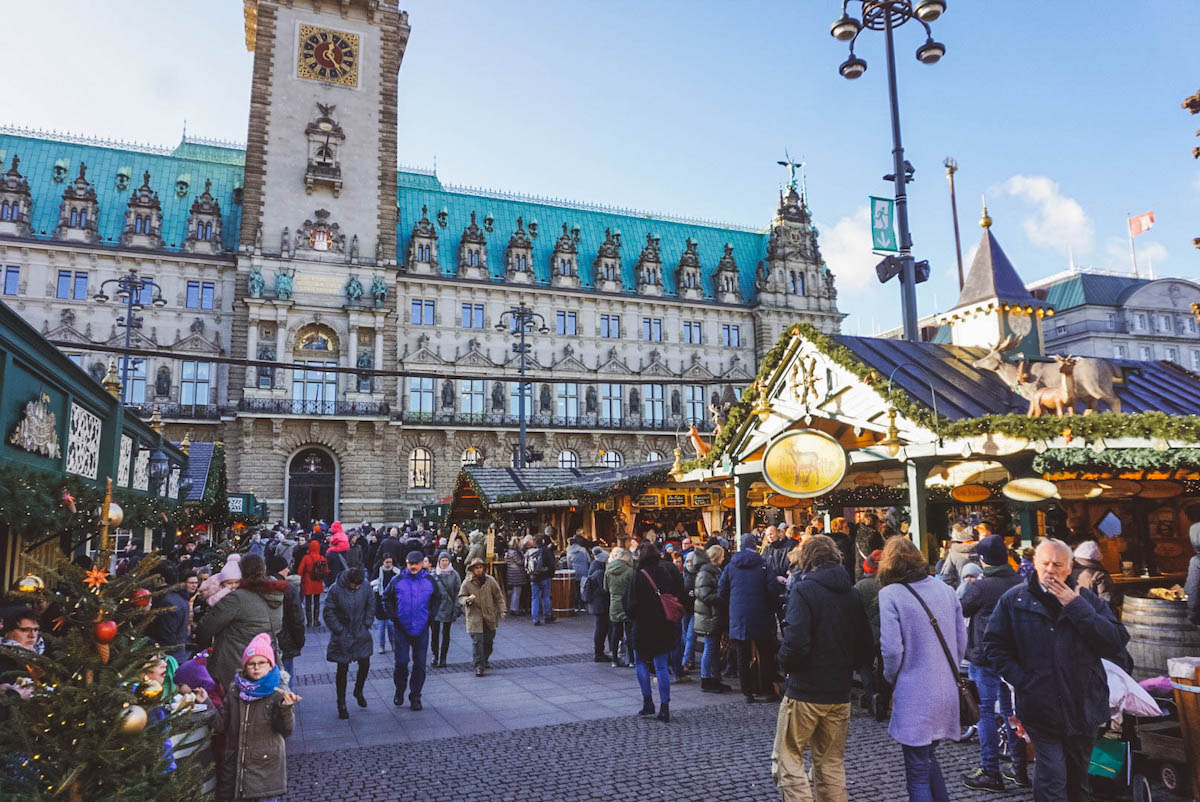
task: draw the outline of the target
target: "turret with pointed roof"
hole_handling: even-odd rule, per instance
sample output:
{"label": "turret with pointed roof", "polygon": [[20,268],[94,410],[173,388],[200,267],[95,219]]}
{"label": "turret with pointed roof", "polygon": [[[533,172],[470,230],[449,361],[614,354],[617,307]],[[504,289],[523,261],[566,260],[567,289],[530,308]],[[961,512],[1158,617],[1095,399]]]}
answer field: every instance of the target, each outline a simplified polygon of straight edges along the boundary
{"label": "turret with pointed roof", "polygon": [[938,316],[938,323],[949,325],[952,344],[971,347],[988,347],[1011,335],[1016,336],[1021,342],[1013,351],[1028,356],[1041,356],[1043,347],[1041,325],[1042,319],[1049,307],[1031,294],[991,231],[992,221],[984,205],[980,226],[984,229],[974,258],[957,302],[951,310]]}

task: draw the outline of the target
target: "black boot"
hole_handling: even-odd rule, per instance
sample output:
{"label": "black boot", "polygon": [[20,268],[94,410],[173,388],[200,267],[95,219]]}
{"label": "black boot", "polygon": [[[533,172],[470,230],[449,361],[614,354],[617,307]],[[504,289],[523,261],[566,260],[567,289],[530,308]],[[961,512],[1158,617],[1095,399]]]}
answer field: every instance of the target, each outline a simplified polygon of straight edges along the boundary
{"label": "black boot", "polygon": [[652,697],[647,695],[648,696],[643,696],[643,704],[642,708],[639,712],[639,716],[646,716],[655,715],[656,712]]}
{"label": "black boot", "polygon": [[713,678],[709,678],[701,677],[701,691],[708,693],[719,693],[720,691],[717,686],[717,681]]}
{"label": "black boot", "polygon": [[338,718],[344,720],[349,718],[348,710],[344,699],[340,698],[337,701]]}
{"label": "black boot", "polygon": [[602,653],[598,653],[594,655],[594,663],[602,663],[609,662],[613,659],[610,655]]}
{"label": "black boot", "polygon": [[395,691],[393,700],[394,706],[398,707],[402,707],[404,703],[403,691],[399,689]]}
{"label": "black boot", "polygon": [[662,702],[658,713],[656,717],[659,721],[666,723],[670,721],[669,702]]}

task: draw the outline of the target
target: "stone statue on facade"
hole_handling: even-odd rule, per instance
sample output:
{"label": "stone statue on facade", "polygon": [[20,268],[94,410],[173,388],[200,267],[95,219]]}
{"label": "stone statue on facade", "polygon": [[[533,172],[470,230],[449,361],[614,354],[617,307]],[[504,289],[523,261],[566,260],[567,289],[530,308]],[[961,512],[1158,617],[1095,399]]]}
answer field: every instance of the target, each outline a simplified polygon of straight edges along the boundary
{"label": "stone statue on facade", "polygon": [[361,300],[364,294],[364,289],[361,282],[355,274],[351,274],[345,285],[345,293],[348,303],[356,304]]}
{"label": "stone statue on facade", "polygon": [[157,397],[166,397],[170,395],[171,381],[171,376],[170,369],[163,365],[157,372],[155,384],[155,392]]}
{"label": "stone statue on facade", "polygon": [[504,394],[503,385],[499,382],[494,382],[492,388],[491,400],[492,410],[495,412],[503,412],[504,406]]}
{"label": "stone statue on facade", "polygon": [[540,390],[539,397],[541,411],[545,413],[551,412],[553,408],[553,401],[551,389],[549,384],[542,384]]}
{"label": "stone statue on facade", "polygon": [[443,384],[441,395],[441,400],[443,408],[453,408],[455,396],[453,384],[452,380],[446,379]]}
{"label": "stone statue on facade", "polygon": [[350,253],[349,256],[351,263],[357,263],[359,256],[359,245],[358,234],[353,234],[351,241]]}
{"label": "stone statue on facade", "polygon": [[290,228],[285,226],[281,234],[281,238],[280,251],[282,256],[287,257],[290,255]]}
{"label": "stone statue on facade", "polygon": [[261,253],[263,238],[263,230],[261,222],[257,227],[255,232],[254,249],[255,253]]}
{"label": "stone statue on facade", "polygon": [[387,285],[382,276],[374,276],[370,289],[370,293],[376,307],[377,306],[384,306],[387,300],[388,290]]}
{"label": "stone statue on facade", "polygon": [[291,300],[293,293],[293,277],[286,269],[281,272],[276,272],[274,282],[274,290],[276,297],[280,300]]}
{"label": "stone statue on facade", "polygon": [[260,269],[257,265],[252,268],[247,280],[248,291],[251,298],[261,298],[265,287],[265,280]]}

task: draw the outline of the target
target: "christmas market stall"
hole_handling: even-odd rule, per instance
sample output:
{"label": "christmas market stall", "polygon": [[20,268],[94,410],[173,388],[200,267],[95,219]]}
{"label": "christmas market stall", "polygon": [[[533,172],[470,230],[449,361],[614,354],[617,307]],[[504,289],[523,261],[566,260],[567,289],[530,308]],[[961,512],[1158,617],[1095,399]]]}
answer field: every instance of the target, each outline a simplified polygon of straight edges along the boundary
{"label": "christmas market stall", "polygon": [[631,534],[641,508],[637,500],[650,504],[649,491],[660,488],[662,493],[669,489],[671,462],[657,461],[612,468],[561,468],[541,467],[514,469],[467,466],[460,472],[446,521],[464,529],[497,525],[509,534],[541,534],[547,526],[554,526],[559,548],[565,548],[567,538],[581,528],[588,539],[609,542]]}
{"label": "christmas market stall", "polygon": [[1193,551],[1187,539],[1186,508],[1200,497],[1200,377],[1171,362],[1105,359],[1043,354],[1042,324],[1054,310],[1030,294],[991,234],[987,217],[984,234],[957,306],[934,318],[929,342],[823,334],[805,323],[790,327],[764,357],[756,380],[727,414],[715,438],[682,466],[681,480],[707,483],[731,495],[739,531],[747,531],[772,505],[852,518],[856,511],[890,512],[898,530],[905,521],[913,538],[933,561],[952,524],[985,521],[1020,545],[1050,534],[1074,544],[1095,536],[1108,571],[1131,587],[1175,584]]}
{"label": "christmas market stall", "polygon": [[34,561],[53,564],[64,553],[95,549],[99,512],[111,481],[110,525],[126,539],[139,537],[144,547],[151,547],[154,533],[173,532],[183,522],[180,505],[181,479],[188,466],[185,453],[162,437],[162,424],[156,418],[146,422],[124,413],[116,396],[120,384],[113,364],[102,386],[30,326],[9,306],[0,302],[0,563],[0,576],[6,588],[14,579],[34,570]]}

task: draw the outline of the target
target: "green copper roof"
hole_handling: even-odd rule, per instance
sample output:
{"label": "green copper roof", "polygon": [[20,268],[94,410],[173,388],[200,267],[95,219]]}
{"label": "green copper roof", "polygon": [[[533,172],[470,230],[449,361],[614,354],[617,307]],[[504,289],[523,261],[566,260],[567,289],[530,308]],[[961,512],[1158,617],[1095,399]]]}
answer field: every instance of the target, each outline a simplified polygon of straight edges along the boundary
{"label": "green copper roof", "polygon": [[1047,287],[1047,302],[1060,312],[1075,307],[1083,305],[1120,306],[1128,296],[1129,292],[1148,283],[1149,279],[1130,276],[1115,276],[1081,273],[1070,276]]}
{"label": "green copper roof", "polygon": [[[63,192],[78,174],[81,161],[87,164],[86,178],[96,190],[98,205],[98,229],[101,245],[116,245],[123,231],[125,214],[131,192],[142,183],[143,173],[150,171],[150,186],[158,193],[163,215],[161,235],[168,251],[182,251],[191,205],[204,190],[204,180],[212,180],[211,194],[221,204],[223,245],[227,251],[235,248],[239,237],[241,208],[233,202],[233,189],[242,185],[244,152],[235,148],[184,141],[174,151],[106,141],[0,128],[0,149],[8,153],[2,170],[7,171],[14,155],[20,158],[19,170],[30,185],[33,202],[31,222],[35,238],[50,239],[59,223],[59,209]],[[53,179],[53,167],[61,161],[67,165],[66,180],[57,184]],[[191,176],[186,196],[176,195],[176,180],[182,175]],[[130,175],[129,189],[118,190],[115,179],[119,171]]]}
{"label": "green copper roof", "polygon": [[[532,267],[536,283],[548,284],[551,276],[551,258],[564,224],[570,229],[579,226],[578,261],[581,287],[594,288],[593,261],[608,229],[621,234],[621,260],[623,289],[629,293],[637,292],[634,267],[650,233],[659,238],[664,289],[667,297],[675,297],[675,269],[690,237],[697,241],[697,253],[701,264],[702,288],[706,298],[714,297],[712,276],[728,242],[739,269],[742,299],[753,300],[756,264],[767,257],[767,231],[662,215],[471,188],[443,185],[431,172],[412,170],[399,173],[398,254],[402,262],[406,259],[413,225],[420,219],[423,205],[438,234],[439,261],[445,274],[454,273],[460,240],[473,211],[482,230],[486,214],[494,218],[493,231],[485,234],[487,241],[487,265],[492,278],[498,281],[504,278],[506,249],[520,216],[527,232],[531,222],[537,222],[538,236],[533,240]],[[436,215],[443,210],[447,212],[445,228],[440,225]]]}
{"label": "green copper roof", "polygon": [[[481,230],[488,214],[494,218],[491,232],[483,231],[487,241],[487,264],[494,279],[503,280],[507,245],[520,216],[527,230],[533,221],[538,224],[538,235],[533,241],[533,273],[538,283],[550,283],[551,255],[564,226],[579,227],[578,259],[581,287],[594,287],[592,262],[605,238],[605,228],[620,234],[622,279],[626,293],[636,292],[634,267],[650,233],[658,238],[666,295],[674,296],[676,266],[690,238],[696,240],[704,294],[714,297],[712,276],[728,242],[739,269],[742,299],[753,300],[756,267],[767,255],[768,230],[560,200],[444,185],[432,171],[405,167],[398,170],[398,257],[406,259],[411,231],[425,205],[437,231],[443,269],[453,271],[462,234],[473,210]],[[150,171],[150,186],[158,193],[163,213],[162,235],[167,251],[181,251],[191,205],[204,188],[204,180],[212,180],[211,193],[221,205],[223,245],[227,251],[235,251],[239,236],[241,207],[233,202],[233,191],[243,186],[244,151],[239,145],[186,137],[172,149],[27,130],[0,127],[0,151],[6,171],[14,155],[20,157],[20,172],[30,184],[33,201],[32,225],[36,239],[53,237],[63,192],[78,173],[81,160],[89,165],[86,177],[96,190],[99,208],[98,227],[102,245],[117,245],[123,230],[125,214],[131,190],[141,184],[144,171]],[[186,196],[178,197],[175,184],[182,176],[190,180]],[[52,179],[55,164],[66,166],[66,179],[60,183]],[[129,177],[129,189],[119,191],[116,182],[118,172]],[[440,227],[436,214],[445,209],[446,227]]]}

